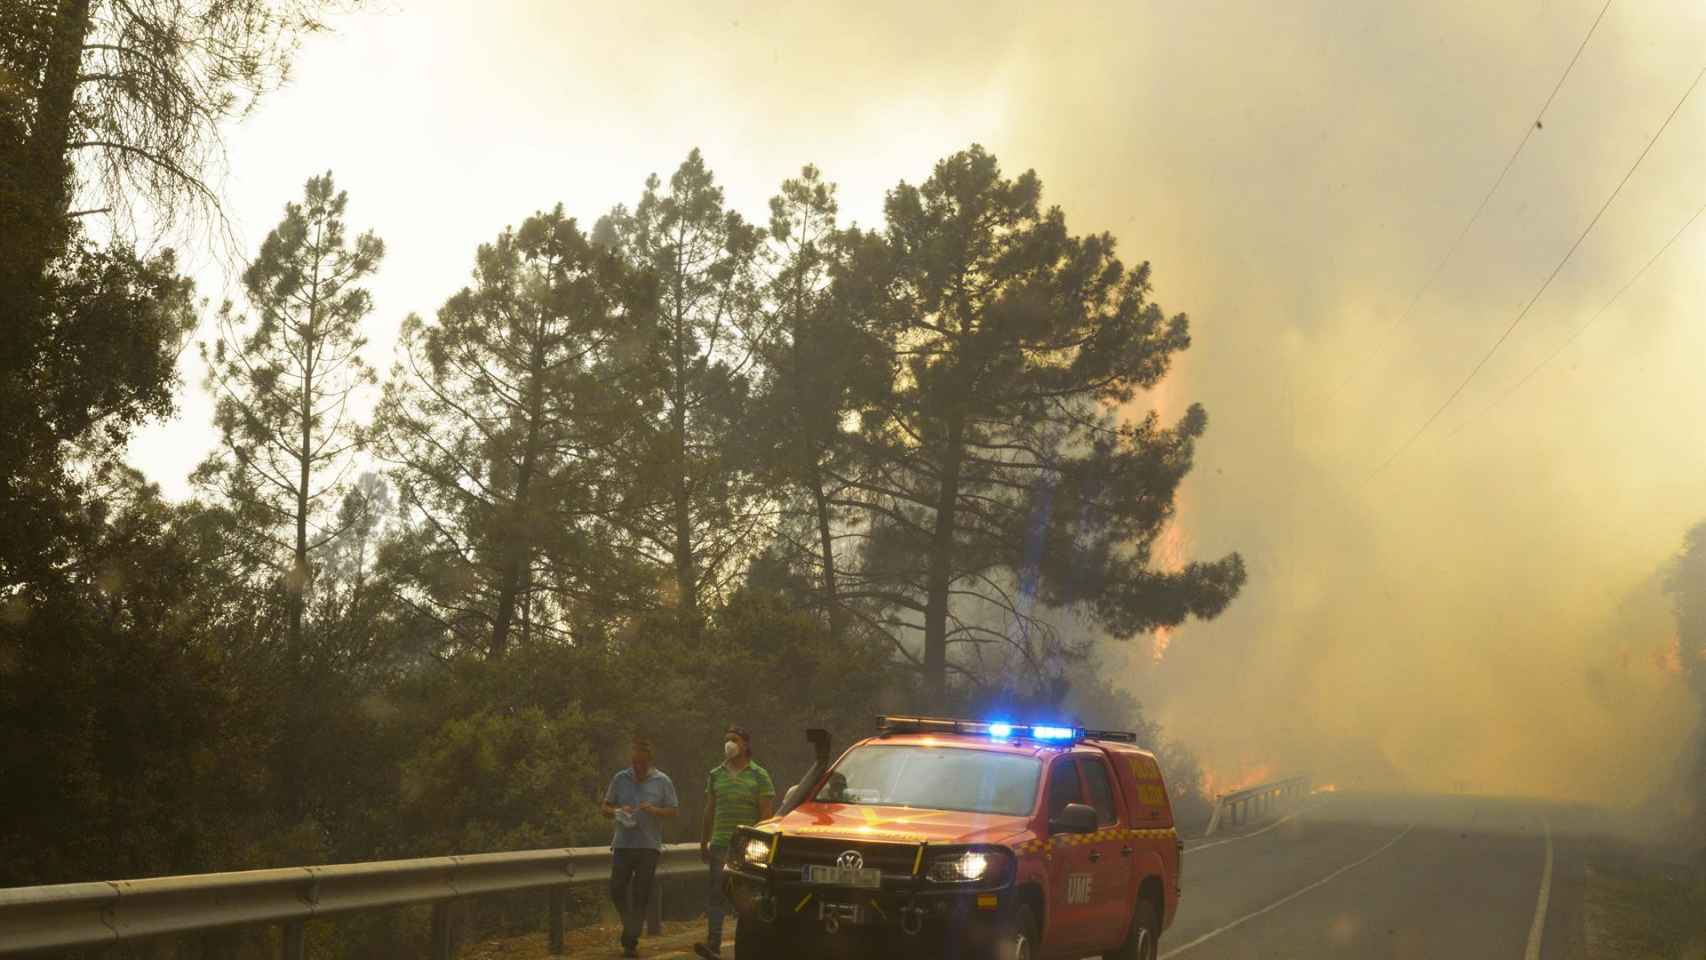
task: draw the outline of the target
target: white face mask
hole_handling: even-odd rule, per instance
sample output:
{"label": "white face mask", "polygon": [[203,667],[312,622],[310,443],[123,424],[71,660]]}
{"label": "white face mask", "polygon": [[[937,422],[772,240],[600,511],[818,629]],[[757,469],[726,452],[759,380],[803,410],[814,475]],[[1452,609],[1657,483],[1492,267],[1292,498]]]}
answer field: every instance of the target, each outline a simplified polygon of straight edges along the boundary
{"label": "white face mask", "polygon": [[741,747],[735,740],[727,740],[724,745],[724,751],[726,759],[732,760],[738,757],[741,752]]}

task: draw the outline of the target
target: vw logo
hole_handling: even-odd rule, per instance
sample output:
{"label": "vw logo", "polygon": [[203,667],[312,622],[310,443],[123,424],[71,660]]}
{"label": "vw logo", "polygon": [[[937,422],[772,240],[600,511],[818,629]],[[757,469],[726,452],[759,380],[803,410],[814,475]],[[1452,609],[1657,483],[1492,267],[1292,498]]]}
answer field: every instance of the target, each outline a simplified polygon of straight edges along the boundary
{"label": "vw logo", "polygon": [[856,850],[849,850],[841,854],[837,860],[837,866],[843,869],[852,870],[859,870],[863,868],[864,864],[863,858],[860,852]]}

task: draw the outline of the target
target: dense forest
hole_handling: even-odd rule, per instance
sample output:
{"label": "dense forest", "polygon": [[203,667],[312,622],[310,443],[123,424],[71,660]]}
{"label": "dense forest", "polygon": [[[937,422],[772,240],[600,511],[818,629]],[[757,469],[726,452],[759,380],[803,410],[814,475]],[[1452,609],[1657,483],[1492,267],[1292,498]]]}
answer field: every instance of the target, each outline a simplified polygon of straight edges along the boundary
{"label": "dense forest", "polygon": [[[386,253],[330,172],[311,176],[257,249],[242,251],[241,297],[220,306],[202,301],[171,251],[143,253],[125,239],[139,218],[218,233],[218,132],[279,82],[321,3],[255,0],[29,0],[0,13],[0,553],[0,885],[595,843],[608,834],[593,801],[634,731],[651,734],[686,797],[696,794],[728,721],[754,729],[759,756],[785,780],[803,768],[808,723],[858,736],[884,708],[1062,714],[1139,729],[1167,758],[1181,805],[1196,790],[1196,769],[1095,666],[1095,646],[1220,613],[1245,580],[1238,555],[1163,571],[1150,557],[1208,421],[1200,406],[1162,423],[1143,400],[1190,342],[1187,319],[1152,302],[1148,264],[1122,262],[1109,235],[1074,235],[1032,172],[1011,176],[976,145],[891,188],[876,230],[842,223],[833,183],[807,165],[755,216],[732,209],[699,152],[585,224],[543,200],[496,237],[467,237],[468,281],[430,316],[407,316],[390,369],[363,362],[368,324],[395,322],[367,291]],[[217,450],[194,472],[194,497],[173,503],[124,461],[135,428],[173,413],[184,370],[216,397]]]}

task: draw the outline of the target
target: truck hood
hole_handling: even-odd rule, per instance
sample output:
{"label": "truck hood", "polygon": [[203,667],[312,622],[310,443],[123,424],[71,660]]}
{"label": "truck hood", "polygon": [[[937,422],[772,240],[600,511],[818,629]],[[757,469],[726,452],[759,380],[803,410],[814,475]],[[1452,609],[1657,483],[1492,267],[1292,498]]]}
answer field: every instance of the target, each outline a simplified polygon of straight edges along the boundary
{"label": "truck hood", "polygon": [[814,803],[805,804],[784,816],[761,824],[760,829],[791,835],[934,843],[1002,843],[1029,832],[1029,818],[1013,816],[878,805]]}

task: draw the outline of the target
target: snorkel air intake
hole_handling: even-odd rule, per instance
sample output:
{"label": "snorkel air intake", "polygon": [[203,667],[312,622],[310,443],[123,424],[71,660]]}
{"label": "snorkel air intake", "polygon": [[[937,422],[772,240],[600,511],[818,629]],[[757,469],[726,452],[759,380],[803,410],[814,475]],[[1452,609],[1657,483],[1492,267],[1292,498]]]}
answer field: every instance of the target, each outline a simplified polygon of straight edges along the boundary
{"label": "snorkel air intake", "polygon": [[827,771],[832,760],[830,752],[830,734],[826,729],[813,728],[806,731],[806,738],[814,746],[815,760],[804,776],[793,786],[789,788],[776,815],[781,817],[796,808],[807,798],[811,790]]}

